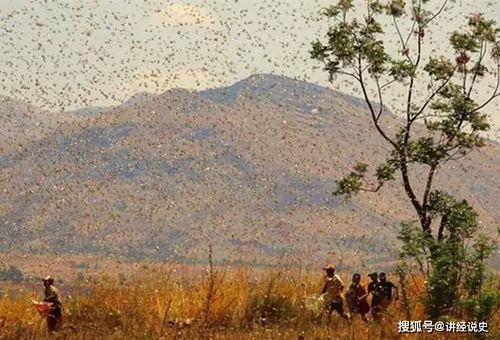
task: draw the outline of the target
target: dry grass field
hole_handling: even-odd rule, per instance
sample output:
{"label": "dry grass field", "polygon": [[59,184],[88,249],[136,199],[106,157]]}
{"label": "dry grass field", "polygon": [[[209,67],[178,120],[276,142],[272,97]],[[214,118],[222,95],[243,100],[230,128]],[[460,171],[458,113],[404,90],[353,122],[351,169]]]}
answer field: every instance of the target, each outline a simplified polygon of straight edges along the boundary
{"label": "dry grass field", "polygon": [[[84,276],[58,284],[64,303],[64,325],[61,333],[49,338],[62,339],[299,339],[405,339],[409,338],[450,339],[463,339],[465,335],[451,333],[408,335],[398,334],[398,320],[406,319],[401,301],[394,303],[381,322],[363,322],[357,315],[348,323],[335,314],[331,326],[326,326],[326,317],[318,318],[304,308],[304,297],[316,293],[321,289],[322,273],[277,268],[268,269],[191,266],[164,266],[158,267],[143,267],[136,272],[125,275],[107,274]],[[0,339],[48,339],[44,322],[32,306],[28,298],[40,298],[43,288],[35,282],[29,282],[21,285],[3,284],[0,300]],[[422,281],[410,280],[407,292],[410,299],[413,320],[423,320],[423,308],[420,302]],[[500,313],[497,312],[490,326],[490,339],[499,336]],[[350,281],[347,273],[339,273],[346,284]],[[397,281],[396,277],[391,275],[390,280]],[[362,280],[367,283],[366,277]]]}

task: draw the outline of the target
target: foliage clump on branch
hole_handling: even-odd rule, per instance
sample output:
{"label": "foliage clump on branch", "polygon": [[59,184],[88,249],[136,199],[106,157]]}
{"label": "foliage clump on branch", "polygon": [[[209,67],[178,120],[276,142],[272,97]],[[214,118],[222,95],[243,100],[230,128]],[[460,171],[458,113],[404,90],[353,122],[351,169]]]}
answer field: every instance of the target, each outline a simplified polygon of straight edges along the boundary
{"label": "foliage clump on branch", "polygon": [[[449,193],[434,188],[434,177],[446,162],[463,160],[463,156],[485,145],[481,134],[489,129],[488,116],[482,110],[500,95],[500,29],[482,14],[468,15],[464,27],[450,33],[448,55],[439,55],[447,49],[430,50],[429,40],[434,22],[438,24],[451,1],[407,0],[342,0],[323,10],[322,14],[332,23],[326,34],[326,41],[317,40],[312,43],[311,57],[322,63],[331,81],[338,76],[350,77],[357,83],[367,104],[374,127],[391,148],[385,162],[375,169],[376,183],[370,185],[367,176],[369,172],[368,164],[358,163],[350,174],[338,181],[336,194],[350,196],[361,191],[378,191],[388,182],[400,177],[404,191],[416,214],[418,227],[414,222],[403,222],[400,237],[403,242],[402,259],[411,258],[427,279],[427,311],[433,318],[448,313],[456,305],[463,290],[468,290],[471,296],[480,294],[480,287],[470,290],[470,286],[481,285],[484,280],[484,262],[492,251],[494,245],[483,236],[478,236],[478,215],[467,201],[458,199]],[[382,117],[388,113],[386,101],[389,92],[403,91],[403,100],[399,100],[400,107],[392,107],[393,111],[402,118],[400,126],[394,131],[385,126]],[[398,48],[388,48],[387,33],[389,29],[393,30]],[[483,97],[485,84],[489,81],[495,83],[491,92]],[[417,181],[415,173],[425,171],[425,181]],[[469,239],[475,239],[473,247],[467,246]],[[356,5],[363,5],[363,16],[359,11]],[[472,266],[473,261],[481,263]]]}

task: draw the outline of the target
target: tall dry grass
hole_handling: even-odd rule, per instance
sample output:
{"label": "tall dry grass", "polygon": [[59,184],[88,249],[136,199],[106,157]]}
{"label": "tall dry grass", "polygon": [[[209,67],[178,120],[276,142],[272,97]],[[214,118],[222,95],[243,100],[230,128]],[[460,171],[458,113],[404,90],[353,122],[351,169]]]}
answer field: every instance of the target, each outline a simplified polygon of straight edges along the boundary
{"label": "tall dry grass", "polygon": [[[232,269],[212,266],[206,271],[178,273],[173,269],[145,271],[126,278],[104,275],[89,281],[75,281],[60,287],[64,306],[64,328],[54,338],[69,339],[272,339],[396,339],[413,338],[414,336],[397,334],[397,321],[405,318],[405,312],[400,303],[395,303],[381,323],[365,323],[356,317],[350,323],[335,316],[332,326],[325,325],[326,318],[319,320],[303,307],[303,298],[321,290],[322,274],[280,269],[258,270],[247,268]],[[41,287],[16,287],[10,290],[5,288],[0,300],[0,339],[48,339],[44,322],[29,303],[28,297],[41,296]],[[419,299],[423,282],[416,280],[409,283],[407,293],[411,307],[412,319],[423,319],[423,309]],[[420,335],[419,338],[445,339],[462,339],[464,335],[443,333],[438,335]],[[490,330],[495,333],[499,318],[497,314]],[[345,282],[349,282],[348,277],[341,275]]]}

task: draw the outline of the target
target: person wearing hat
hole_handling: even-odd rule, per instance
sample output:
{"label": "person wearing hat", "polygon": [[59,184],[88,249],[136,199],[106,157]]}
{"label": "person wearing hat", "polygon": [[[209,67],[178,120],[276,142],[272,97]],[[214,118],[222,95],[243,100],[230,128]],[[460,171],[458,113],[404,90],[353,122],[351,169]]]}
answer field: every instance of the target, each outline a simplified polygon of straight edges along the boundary
{"label": "person wearing hat", "polygon": [[57,288],[53,286],[54,280],[50,275],[43,279],[43,283],[45,288],[45,295],[44,302],[50,303],[50,308],[49,313],[47,317],[47,325],[49,333],[53,333],[57,331],[61,328],[62,324],[62,305],[59,294]]}
{"label": "person wearing hat", "polygon": [[331,321],[331,315],[333,311],[339,312],[339,315],[345,319],[349,319],[350,317],[344,310],[344,298],[342,294],[344,289],[344,285],[342,281],[339,276],[335,274],[335,267],[332,263],[323,268],[326,273],[325,280],[324,278],[325,283],[322,292],[324,296],[325,305],[328,315],[328,323],[332,322]]}

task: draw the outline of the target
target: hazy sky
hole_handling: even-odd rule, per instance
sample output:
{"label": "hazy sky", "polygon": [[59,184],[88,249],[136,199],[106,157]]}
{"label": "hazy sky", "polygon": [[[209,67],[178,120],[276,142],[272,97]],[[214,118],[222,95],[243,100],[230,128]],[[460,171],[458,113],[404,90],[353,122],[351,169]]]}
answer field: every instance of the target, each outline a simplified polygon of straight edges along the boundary
{"label": "hazy sky", "polygon": [[[307,80],[354,94],[354,85],[340,81],[329,85],[326,76],[309,56],[310,41],[324,36],[328,22],[318,15],[319,9],[334,2],[330,0],[230,0],[192,1],[112,0],[0,0],[0,41],[3,50],[0,56],[0,93],[24,100],[51,110],[72,109],[90,105],[106,105],[117,104],[138,91],[162,92],[173,87],[200,89],[230,84],[251,74],[260,72],[280,74]],[[459,0],[448,11],[436,37],[425,41],[429,49],[445,51],[447,32],[465,23],[464,15],[476,11],[484,12],[487,16],[500,21],[500,2],[496,0]],[[494,116],[496,136],[500,127],[500,116],[498,112],[499,100],[486,111]],[[487,83],[479,89],[484,96],[492,83]],[[388,33],[390,40],[395,41],[395,34]],[[398,95],[393,95],[392,100],[397,103]],[[442,1],[432,0],[437,4]]]}

